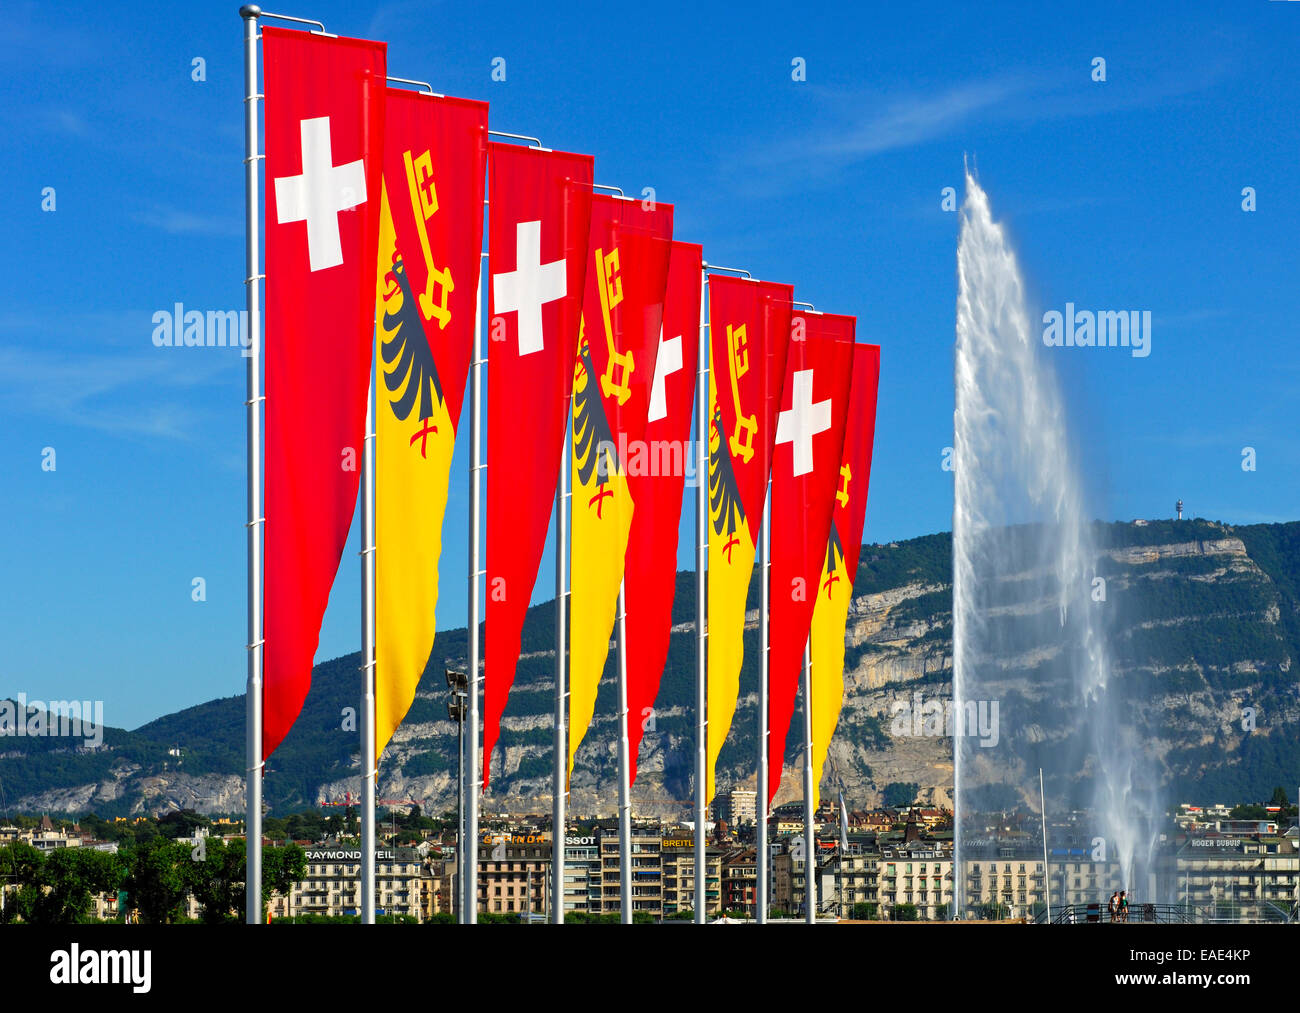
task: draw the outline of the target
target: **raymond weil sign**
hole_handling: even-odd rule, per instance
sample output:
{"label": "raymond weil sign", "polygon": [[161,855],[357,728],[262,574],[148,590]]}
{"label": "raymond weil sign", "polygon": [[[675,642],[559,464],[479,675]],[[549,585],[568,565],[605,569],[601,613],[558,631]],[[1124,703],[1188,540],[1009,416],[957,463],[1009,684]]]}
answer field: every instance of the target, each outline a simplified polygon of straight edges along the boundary
{"label": "raymond weil sign", "polygon": [[[362,856],[361,850],[353,848],[306,849],[306,861],[310,864],[329,863],[360,863]],[[375,854],[376,862],[392,862],[397,861],[412,862],[419,861],[419,855],[415,850],[406,848],[394,849],[377,848]]]}

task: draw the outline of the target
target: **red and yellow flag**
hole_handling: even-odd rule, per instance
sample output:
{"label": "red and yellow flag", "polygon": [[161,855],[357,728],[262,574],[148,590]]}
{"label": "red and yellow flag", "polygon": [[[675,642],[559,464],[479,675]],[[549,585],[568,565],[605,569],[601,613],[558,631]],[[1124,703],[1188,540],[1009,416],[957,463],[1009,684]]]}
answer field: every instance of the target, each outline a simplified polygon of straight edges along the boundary
{"label": "red and yellow flag", "polygon": [[672,205],[658,204],[648,208],[639,202],[598,195],[593,198],[582,329],[573,373],[572,432],[572,508],[570,580],[569,771],[591,721],[614,623],[634,507],[629,475],[629,456],[642,453],[669,266],[673,215]]}
{"label": "red and yellow flag", "polygon": [[792,335],[773,455],[771,498],[770,549],[768,801],[769,806],[780,784],[784,754],[829,535],[843,445],[854,354],[855,317],[797,312],[792,319]]}
{"label": "red and yellow flag", "polygon": [[676,576],[677,546],[686,470],[690,463],[690,436],[699,342],[702,249],[696,244],[672,243],[662,325],[658,337],[642,458],[633,455],[629,462],[630,484],[635,506],[626,554],[625,584],[627,683],[630,779],[635,784],[639,746],[650,719],[669,651]]}
{"label": "red and yellow flag", "polygon": [[489,255],[491,277],[488,346],[488,424],[483,779],[488,784],[491,757],[519,657],[522,627],[538,572],[562,458],[580,325],[590,225],[594,160],[588,156],[494,143],[489,145],[490,202]]}
{"label": "red and yellow flag", "polygon": [[321,622],[354,512],[359,485],[373,326],[374,270],[379,232],[386,54],[385,44],[267,27],[263,29],[265,90],[266,254],[265,556],[263,757],[271,756],[297,718],[308,693]]}
{"label": "red and yellow flag", "polygon": [[743,637],[747,598],[766,495],[776,419],[784,380],[792,310],[793,286],[727,277],[709,278],[710,364],[710,459],[709,492],[707,750],[706,801],[714,798],[716,762],[736,709],[743,656]]}
{"label": "red and yellow flag", "polygon": [[854,345],[850,403],[831,528],[826,546],[810,637],[811,663],[814,808],[819,805],[820,782],[827,753],[842,708],[844,688],[843,674],[846,624],[861,545],[872,459],[879,373],[879,345]]}
{"label": "red and yellow flag", "polygon": [[433,646],[438,592],[438,565],[453,450],[473,344],[480,261],[488,119],[487,103],[388,89],[375,324],[376,544],[376,630],[375,655],[376,761],[410,707]]}

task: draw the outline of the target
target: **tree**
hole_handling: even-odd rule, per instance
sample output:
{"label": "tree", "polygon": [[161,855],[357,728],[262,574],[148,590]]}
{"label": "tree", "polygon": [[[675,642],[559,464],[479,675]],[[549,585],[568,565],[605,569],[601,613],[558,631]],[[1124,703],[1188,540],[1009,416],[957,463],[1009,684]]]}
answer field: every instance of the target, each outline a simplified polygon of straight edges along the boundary
{"label": "tree", "polygon": [[[300,847],[292,844],[284,847],[271,847],[263,850],[262,907],[264,912],[269,902],[272,889],[286,897],[290,892],[293,885],[304,878],[306,871],[306,852]],[[241,906],[246,892],[241,890]]]}
{"label": "tree", "polygon": [[126,873],[125,863],[116,855],[83,847],[59,848],[51,853],[41,866],[38,885],[24,889],[24,903],[29,908],[31,921],[42,924],[72,924],[88,921],[95,894],[116,892]]}
{"label": "tree", "polygon": [[919,915],[917,907],[914,904],[904,903],[894,905],[892,917],[894,921],[919,921]]}
{"label": "tree", "polygon": [[914,782],[893,782],[886,785],[882,794],[882,802],[885,808],[901,808],[911,806],[914,802],[920,790],[919,784]]}
{"label": "tree", "polygon": [[26,910],[22,900],[26,890],[26,900],[31,903],[38,894],[44,857],[39,850],[23,842],[14,842],[0,849],[0,891],[5,891],[5,901],[0,906],[0,923],[13,923],[21,916],[25,921],[31,919],[31,910]]}
{"label": "tree", "polygon": [[1286,791],[1283,786],[1278,786],[1274,788],[1270,804],[1285,807],[1289,806],[1289,799]]}
{"label": "tree", "polygon": [[209,825],[209,820],[204,816],[198,814],[192,809],[182,809],[168,813],[157,820],[158,831],[164,836],[171,839],[186,837],[193,837],[196,830]]}
{"label": "tree", "polygon": [[852,905],[850,912],[850,918],[853,920],[875,920],[877,916],[878,904],[871,902],[857,902]]}
{"label": "tree", "polygon": [[138,911],[145,923],[164,924],[179,916],[189,894],[191,876],[188,866],[193,864],[190,845],[156,837],[135,847],[128,855],[130,870],[126,878],[126,884],[130,905]]}
{"label": "tree", "polygon": [[219,840],[208,840],[206,844],[203,861],[192,861],[185,867],[184,876],[189,890],[201,908],[201,918],[205,924],[212,924],[242,920],[245,896],[246,860],[244,845],[240,840],[230,843]]}

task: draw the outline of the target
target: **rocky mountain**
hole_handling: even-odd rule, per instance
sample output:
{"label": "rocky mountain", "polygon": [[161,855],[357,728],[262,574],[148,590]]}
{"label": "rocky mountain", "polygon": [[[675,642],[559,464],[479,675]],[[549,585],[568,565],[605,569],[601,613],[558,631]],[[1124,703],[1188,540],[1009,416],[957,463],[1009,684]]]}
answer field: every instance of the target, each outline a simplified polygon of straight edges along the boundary
{"label": "rocky mountain", "polygon": [[[1112,679],[1132,705],[1135,725],[1150,744],[1148,776],[1169,800],[1226,801],[1267,797],[1276,784],[1293,784],[1300,765],[1300,695],[1294,666],[1300,649],[1300,523],[1235,527],[1198,520],[1097,524],[1097,573],[1105,575]],[[846,699],[822,785],[824,795],[840,789],[854,806],[877,804],[888,784],[917,784],[921,802],[951,805],[952,738],[900,732],[895,714],[905,704],[952,698],[951,538],[942,533],[899,543],[863,546],[846,638]],[[99,749],[73,748],[61,739],[0,737],[0,811],[98,812],[101,816],[189,808],[210,813],[239,811],[243,804],[243,697],[231,697],[198,705],[130,731],[107,729]],[[276,815],[358,794],[360,783],[355,723],[359,654],[316,665],[311,693],[298,724],[267,764],[266,797]],[[516,681],[504,719],[484,811],[549,810],[551,792],[554,604],[530,609]],[[694,749],[694,577],[679,573],[671,650],[655,712],[648,720],[633,799],[638,813],[678,813],[691,797]],[[465,666],[467,638],[464,628],[440,633],[414,705],[381,762],[379,799],[416,801],[437,810],[456,806],[457,728],[447,717],[444,667]],[[570,788],[574,814],[613,812],[617,786],[615,695],[612,651],[592,725],[579,752]],[[757,580],[752,594],[739,708],[719,762],[719,788],[752,783],[757,739]],[[1020,644],[1017,657],[1004,659],[1002,734],[1036,742],[1055,733],[1017,720],[1017,701],[1049,698],[1056,647],[1048,640]],[[792,730],[777,803],[800,797],[802,753],[797,732]],[[1060,725],[1069,725],[1068,702],[1060,701]]]}

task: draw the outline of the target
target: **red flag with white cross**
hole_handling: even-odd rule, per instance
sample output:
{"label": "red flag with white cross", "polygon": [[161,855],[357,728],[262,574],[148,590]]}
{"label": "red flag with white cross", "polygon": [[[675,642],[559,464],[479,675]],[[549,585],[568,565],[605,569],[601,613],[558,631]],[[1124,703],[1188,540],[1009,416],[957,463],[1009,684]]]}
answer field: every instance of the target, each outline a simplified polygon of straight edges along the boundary
{"label": "red flag with white cross", "polygon": [[386,50],[382,43],[267,27],[263,29],[266,157],[265,554],[263,758],[271,754],[296,720],[308,692],[321,622],[352,519],[358,490],[374,319],[374,273],[378,244]]}
{"label": "red flag with white cross", "polygon": [[788,731],[793,711],[838,489],[854,357],[855,317],[810,313],[794,313],[785,382],[773,456],[771,500],[769,650],[769,806],[779,786]]}
{"label": "red flag with white cross", "polygon": [[630,782],[635,783],[639,747],[645,732],[653,726],[653,709],[669,650],[676,577],[677,547],[686,469],[693,464],[690,438],[700,326],[702,248],[698,245],[673,241],[649,399],[644,444],[651,461],[644,474],[631,480],[635,507],[625,557],[626,652]]}
{"label": "red flag with white cross", "polygon": [[489,145],[489,255],[488,414],[483,783],[488,784],[490,759],[518,661],[523,623],[541,560],[562,458],[581,318],[592,202],[593,157],[494,143]]}

